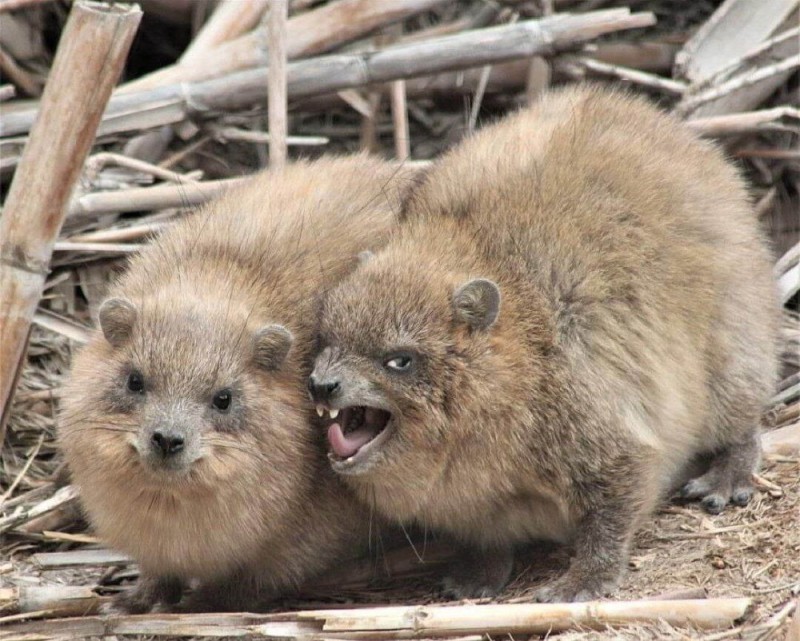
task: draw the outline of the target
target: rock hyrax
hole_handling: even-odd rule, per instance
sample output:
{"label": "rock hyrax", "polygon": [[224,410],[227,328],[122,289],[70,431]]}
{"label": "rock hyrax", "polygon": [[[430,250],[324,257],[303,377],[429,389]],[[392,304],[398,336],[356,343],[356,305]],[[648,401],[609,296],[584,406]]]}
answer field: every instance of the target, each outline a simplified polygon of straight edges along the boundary
{"label": "rock hyrax", "polygon": [[741,178],[713,144],[698,139],[682,124],[639,99],[594,88],[575,88],[551,94],[535,105],[477,133],[437,161],[405,205],[399,233],[326,298],[321,325],[321,349],[309,385],[316,404],[339,413],[327,428],[332,466],[364,500],[395,521],[414,522],[452,533],[486,562],[482,571],[461,573],[461,594],[486,594],[502,585],[509,574],[512,546],[537,538],[574,543],[575,556],[567,572],[537,593],[543,601],[590,599],[614,586],[626,562],[632,535],[660,498],[685,481],[688,461],[706,456],[707,468],[682,488],[686,496],[699,498],[711,513],[730,503],[745,504],[752,494],[751,475],[759,459],[757,425],[776,378],[777,307],[767,247],[759,230]]}
{"label": "rock hyrax", "polygon": [[78,355],[64,397],[59,439],[90,521],[105,542],[137,559],[142,575],[138,587],[120,603],[129,611],[145,611],[158,601],[176,602],[184,583],[196,579],[200,584],[187,608],[243,609],[288,591],[355,548],[364,539],[369,520],[329,468],[319,430],[311,427],[312,408],[306,390],[321,296],[357,264],[358,252],[384,244],[396,217],[410,173],[377,160],[358,156],[291,165],[282,173],[264,172],[165,232],[134,258],[99,310],[100,331]]}

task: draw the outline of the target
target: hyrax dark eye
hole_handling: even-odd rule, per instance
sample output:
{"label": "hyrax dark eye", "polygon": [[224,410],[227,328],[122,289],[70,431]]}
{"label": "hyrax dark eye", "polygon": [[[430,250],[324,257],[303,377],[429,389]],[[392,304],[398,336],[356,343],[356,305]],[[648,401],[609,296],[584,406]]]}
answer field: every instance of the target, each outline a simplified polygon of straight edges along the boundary
{"label": "hyrax dark eye", "polygon": [[223,412],[228,410],[231,404],[232,398],[232,394],[229,389],[225,389],[218,392],[214,395],[212,403],[213,407],[219,411]]}
{"label": "hyrax dark eye", "polygon": [[144,385],[144,380],[142,374],[135,370],[129,373],[127,380],[127,389],[131,392],[135,393],[140,394],[144,393],[145,386]]}
{"label": "hyrax dark eye", "polygon": [[398,355],[390,358],[391,359],[386,360],[384,364],[386,368],[392,371],[401,372],[407,371],[412,366],[412,357],[408,355]]}

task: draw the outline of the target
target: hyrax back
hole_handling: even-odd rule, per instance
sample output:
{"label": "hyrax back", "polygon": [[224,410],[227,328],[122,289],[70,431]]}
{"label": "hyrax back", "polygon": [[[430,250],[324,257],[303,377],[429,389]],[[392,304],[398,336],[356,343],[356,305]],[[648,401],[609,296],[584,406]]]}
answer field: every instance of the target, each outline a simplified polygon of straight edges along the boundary
{"label": "hyrax back", "polygon": [[321,296],[356,265],[358,252],[383,245],[393,224],[409,174],[383,162],[362,156],[296,164],[279,173],[267,172],[250,179],[198,213],[174,225],[134,258],[100,310],[101,329],[76,358],[65,398],[59,438],[90,521],[107,543],[134,556],[143,572],[139,588],[123,605],[133,611],[147,610],[155,601],[180,599],[182,583],[199,578],[201,585],[190,607],[241,608],[290,590],[343,555],[354,552],[364,537],[367,517],[340,487],[311,428],[306,386]]}
{"label": "hyrax back", "polygon": [[777,317],[768,253],[740,179],[718,150],[641,100],[592,88],[561,91],[466,140],[436,163],[407,203],[401,228],[388,245],[327,296],[323,314],[320,355],[309,383],[317,403],[341,413],[328,429],[332,465],[362,497],[391,519],[418,522],[452,533],[493,563],[484,575],[468,576],[461,593],[486,593],[501,586],[510,569],[508,549],[535,537],[574,542],[577,554],[567,574],[540,591],[540,600],[587,599],[613,586],[625,564],[632,535],[659,498],[684,481],[687,464],[700,454],[712,459],[706,474],[685,486],[686,495],[701,497],[709,511],[719,511],[728,501],[745,504],[751,495],[750,475],[758,461],[757,424],[775,380]]}

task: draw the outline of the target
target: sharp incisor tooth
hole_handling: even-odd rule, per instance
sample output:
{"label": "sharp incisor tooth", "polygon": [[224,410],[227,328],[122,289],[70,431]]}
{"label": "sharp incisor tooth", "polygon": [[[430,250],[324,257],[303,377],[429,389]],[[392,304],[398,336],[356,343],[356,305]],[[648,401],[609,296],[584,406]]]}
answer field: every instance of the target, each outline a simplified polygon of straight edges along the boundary
{"label": "sharp incisor tooth", "polygon": [[329,410],[329,414],[331,419],[334,419],[338,417],[339,411],[338,409],[332,409],[334,410]]}
{"label": "sharp incisor tooth", "polygon": [[324,409],[321,406],[317,405],[316,407],[316,411],[319,417],[323,417],[324,413]]}

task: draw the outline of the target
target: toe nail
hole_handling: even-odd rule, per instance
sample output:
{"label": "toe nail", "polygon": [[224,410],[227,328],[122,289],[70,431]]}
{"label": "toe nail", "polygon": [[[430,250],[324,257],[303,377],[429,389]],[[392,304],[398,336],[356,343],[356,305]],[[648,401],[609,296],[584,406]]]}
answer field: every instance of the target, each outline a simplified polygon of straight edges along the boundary
{"label": "toe nail", "polygon": [[701,503],[704,509],[708,512],[714,514],[720,513],[723,509],[725,505],[725,501],[721,497],[715,496],[711,496],[703,499]]}

